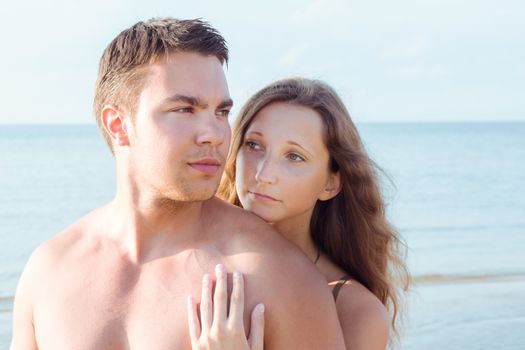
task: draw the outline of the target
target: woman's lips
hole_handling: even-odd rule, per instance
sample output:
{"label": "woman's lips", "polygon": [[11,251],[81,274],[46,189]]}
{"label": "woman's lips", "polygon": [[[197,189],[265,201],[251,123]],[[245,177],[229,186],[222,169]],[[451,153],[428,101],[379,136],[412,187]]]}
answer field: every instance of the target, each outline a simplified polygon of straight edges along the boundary
{"label": "woman's lips", "polygon": [[268,195],[263,194],[261,193],[253,192],[249,191],[249,194],[254,198],[261,201],[268,202],[274,202],[278,200]]}

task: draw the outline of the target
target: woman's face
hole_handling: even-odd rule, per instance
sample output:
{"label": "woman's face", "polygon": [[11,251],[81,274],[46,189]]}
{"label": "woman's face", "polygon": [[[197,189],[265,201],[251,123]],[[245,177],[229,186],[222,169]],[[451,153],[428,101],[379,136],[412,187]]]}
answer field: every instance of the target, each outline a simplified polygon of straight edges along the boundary
{"label": "woman's face", "polygon": [[307,107],[279,102],[264,107],[254,118],[245,135],[236,159],[236,190],[243,207],[271,223],[278,223],[283,221],[302,217],[309,222],[311,214],[317,200],[325,200],[335,196],[334,186],[338,186],[334,179],[336,175],[329,173],[329,153],[323,141],[323,123],[319,113]]}

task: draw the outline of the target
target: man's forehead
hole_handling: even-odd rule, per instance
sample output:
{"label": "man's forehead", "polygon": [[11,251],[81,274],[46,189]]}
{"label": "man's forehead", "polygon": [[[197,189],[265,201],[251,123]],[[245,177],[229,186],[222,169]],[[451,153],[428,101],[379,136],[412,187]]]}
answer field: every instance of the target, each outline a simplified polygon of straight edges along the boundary
{"label": "man's forehead", "polygon": [[149,89],[163,99],[169,99],[174,100],[173,96],[184,96],[193,98],[198,100],[199,104],[216,104],[231,99],[225,75],[222,66],[217,58],[213,56],[204,56],[197,54],[187,54],[176,56],[181,59],[173,58],[168,61],[163,60],[153,63],[148,68],[147,81],[144,88]]}
{"label": "man's forehead", "polygon": [[195,52],[175,52],[166,55],[162,55],[150,64],[151,68],[162,70],[183,70],[187,72],[195,73],[202,72],[204,70],[214,71],[217,73],[221,73],[224,75],[223,65],[217,57],[213,55],[206,55]]}

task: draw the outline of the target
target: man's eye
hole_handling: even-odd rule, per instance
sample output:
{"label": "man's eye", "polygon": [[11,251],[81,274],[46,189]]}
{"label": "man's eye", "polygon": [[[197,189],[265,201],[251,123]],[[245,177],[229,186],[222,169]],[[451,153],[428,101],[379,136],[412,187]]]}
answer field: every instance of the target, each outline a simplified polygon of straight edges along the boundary
{"label": "man's eye", "polygon": [[193,112],[193,108],[191,107],[179,107],[181,108],[176,108],[172,110],[173,112],[182,113],[191,113]]}
{"label": "man's eye", "polygon": [[219,110],[217,113],[218,116],[224,117],[228,117],[230,113],[230,110],[229,109],[225,109],[223,110]]}

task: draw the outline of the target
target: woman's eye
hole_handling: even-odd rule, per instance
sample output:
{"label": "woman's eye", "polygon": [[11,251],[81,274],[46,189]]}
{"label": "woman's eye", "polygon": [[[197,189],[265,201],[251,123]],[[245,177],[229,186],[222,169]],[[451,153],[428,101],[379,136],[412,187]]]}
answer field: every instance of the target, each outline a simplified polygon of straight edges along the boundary
{"label": "woman's eye", "polygon": [[256,142],[252,141],[245,141],[245,145],[250,149],[252,150],[256,150],[260,149],[259,145]]}
{"label": "woman's eye", "polygon": [[299,162],[301,161],[305,161],[305,158],[300,155],[296,153],[291,153],[289,154],[288,155],[288,159]]}

